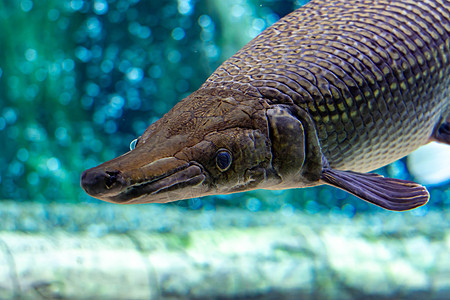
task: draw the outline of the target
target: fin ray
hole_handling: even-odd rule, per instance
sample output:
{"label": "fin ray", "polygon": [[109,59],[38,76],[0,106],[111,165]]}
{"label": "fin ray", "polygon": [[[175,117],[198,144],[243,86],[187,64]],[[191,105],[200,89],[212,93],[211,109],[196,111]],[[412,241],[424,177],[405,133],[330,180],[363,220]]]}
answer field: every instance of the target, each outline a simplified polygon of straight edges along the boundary
{"label": "fin ray", "polygon": [[429,194],[426,188],[414,182],[404,180],[389,178],[373,173],[359,173],[351,171],[344,171],[329,169],[325,169],[322,174],[322,180],[328,184],[342,189],[364,200],[381,207],[389,210],[400,211],[409,210],[423,205],[429,200]]}

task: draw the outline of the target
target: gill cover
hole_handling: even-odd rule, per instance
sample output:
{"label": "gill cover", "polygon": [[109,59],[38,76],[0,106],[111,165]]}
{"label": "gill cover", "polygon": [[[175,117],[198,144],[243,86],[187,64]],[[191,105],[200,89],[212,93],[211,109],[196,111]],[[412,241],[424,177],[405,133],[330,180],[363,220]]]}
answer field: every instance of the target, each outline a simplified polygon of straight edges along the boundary
{"label": "gill cover", "polygon": [[269,126],[269,133],[272,146],[272,166],[281,178],[284,180],[292,178],[300,178],[305,159],[305,141],[304,128],[301,122],[295,117],[291,113],[287,108],[281,106],[277,106],[267,110],[267,114]]}

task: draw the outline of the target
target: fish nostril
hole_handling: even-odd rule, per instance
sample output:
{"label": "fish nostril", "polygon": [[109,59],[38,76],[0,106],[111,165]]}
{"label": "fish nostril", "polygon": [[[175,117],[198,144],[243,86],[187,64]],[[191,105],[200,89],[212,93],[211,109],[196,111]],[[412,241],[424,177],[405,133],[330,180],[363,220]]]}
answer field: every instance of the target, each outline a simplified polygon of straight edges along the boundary
{"label": "fish nostril", "polygon": [[117,182],[118,178],[118,175],[121,173],[118,171],[105,171],[106,175],[104,181],[107,189],[110,189],[115,182]]}

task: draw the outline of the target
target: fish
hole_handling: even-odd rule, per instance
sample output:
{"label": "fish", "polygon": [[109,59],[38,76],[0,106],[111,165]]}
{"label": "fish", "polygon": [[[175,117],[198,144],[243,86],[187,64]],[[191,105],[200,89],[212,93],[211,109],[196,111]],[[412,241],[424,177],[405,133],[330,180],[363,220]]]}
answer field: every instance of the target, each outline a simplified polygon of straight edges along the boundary
{"label": "fish", "polygon": [[397,160],[432,140],[450,145],[449,73],[450,37],[450,2],[445,0],[427,1],[401,0],[312,0],[266,29],[221,65],[198,89],[178,103],[156,122],[150,125],[134,143],[131,151],[81,173],[81,186],[87,194],[104,201],[121,204],[162,203],[204,196],[233,193],[259,189],[276,190],[331,185],[387,210],[404,211],[424,205],[429,199],[427,188],[415,182],[386,177],[370,172]]}

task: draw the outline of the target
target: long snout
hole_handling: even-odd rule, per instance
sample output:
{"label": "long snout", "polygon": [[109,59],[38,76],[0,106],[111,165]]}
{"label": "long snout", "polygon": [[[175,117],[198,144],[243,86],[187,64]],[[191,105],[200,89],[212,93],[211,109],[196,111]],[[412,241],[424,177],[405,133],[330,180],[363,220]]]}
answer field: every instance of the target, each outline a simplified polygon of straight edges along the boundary
{"label": "long snout", "polygon": [[207,176],[202,166],[196,163],[183,161],[174,157],[161,158],[147,164],[141,165],[126,164],[128,160],[136,157],[128,157],[125,155],[114,160],[105,163],[101,165],[83,172],[81,178],[81,187],[91,196],[109,202],[124,204],[147,203],[162,203],[185,199],[203,195],[208,191],[206,182]]}

